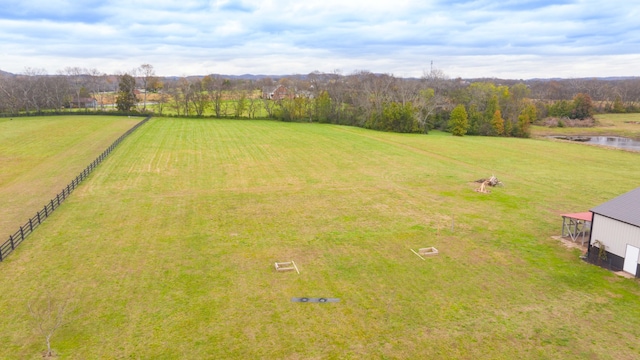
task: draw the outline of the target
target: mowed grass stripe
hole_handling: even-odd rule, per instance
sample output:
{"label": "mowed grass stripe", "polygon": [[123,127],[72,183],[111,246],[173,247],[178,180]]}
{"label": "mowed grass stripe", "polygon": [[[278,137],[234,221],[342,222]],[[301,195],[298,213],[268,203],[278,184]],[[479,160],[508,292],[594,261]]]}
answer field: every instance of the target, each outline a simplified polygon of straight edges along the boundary
{"label": "mowed grass stripe", "polygon": [[92,116],[58,116],[54,117],[30,117],[0,120],[0,205],[0,238],[13,233],[58,193],[114,141],[141,119]]}
{"label": "mowed grass stripe", "polygon": [[[631,358],[638,353],[633,334],[640,326],[637,284],[578,261],[578,252],[567,251],[548,237],[561,231],[556,205],[581,207],[586,201],[573,193],[555,192],[570,178],[551,176],[559,167],[585,176],[575,189],[583,192],[591,181],[595,194],[625,190],[640,173],[638,162],[625,164],[627,177],[603,187],[595,171],[610,158],[610,172],[621,174],[626,153],[592,149],[582,161],[578,150],[563,144],[530,140],[455,138],[436,133],[425,136],[390,134],[332,126],[252,121],[153,119],[124,142],[41,229],[1,267],[2,308],[21,309],[27,296],[47,289],[76,299],[73,321],[57,334],[53,346],[67,358],[434,358]],[[43,341],[30,333],[28,312],[16,310],[0,320],[0,341],[8,346],[0,351],[3,357],[25,358],[38,353]],[[477,194],[471,182],[493,168],[506,185],[489,195]],[[292,296],[340,297],[339,304],[302,304],[289,302]],[[423,262],[408,249],[435,245],[442,254]],[[295,260],[302,274],[273,272],[273,261]],[[539,162],[537,151],[548,155]]]}

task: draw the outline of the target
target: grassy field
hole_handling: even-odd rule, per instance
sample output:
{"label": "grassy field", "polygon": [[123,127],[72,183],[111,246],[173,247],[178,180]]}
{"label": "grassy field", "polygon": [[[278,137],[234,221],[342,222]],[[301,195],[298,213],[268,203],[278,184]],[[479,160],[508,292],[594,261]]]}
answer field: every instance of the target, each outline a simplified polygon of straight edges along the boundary
{"label": "grassy field", "polygon": [[[0,265],[0,310],[0,359],[37,359],[45,346],[43,337],[36,334],[26,304],[47,291],[72,303],[67,324],[54,335],[52,346],[62,359],[123,359],[279,358],[284,359],[366,358],[495,359],[636,359],[640,354],[640,289],[636,280],[626,279],[579,260],[580,251],[567,249],[551,237],[561,231],[560,213],[584,211],[640,185],[639,154],[544,140],[477,137],[460,138],[437,132],[426,135],[391,134],[339,126],[256,121],[155,119],[133,133],[18,250]],[[494,174],[506,184],[488,194],[475,193],[472,181]],[[292,297],[340,297],[340,303],[306,304],[291,302]],[[301,273],[275,273],[273,262],[295,260]],[[409,250],[435,245],[441,254],[423,261]]]}
{"label": "grassy field", "polygon": [[142,119],[108,116],[54,116],[56,117],[8,118],[0,119],[0,195],[0,241],[4,241],[57,194],[116,139]]}
{"label": "grassy field", "polygon": [[640,113],[633,113],[629,114],[599,114],[594,117],[599,122],[598,126],[590,128],[551,128],[536,126],[532,126],[532,132],[538,136],[559,135],[568,135],[619,136],[632,138],[640,140]]}
{"label": "grassy field", "polygon": [[[269,113],[265,108],[264,101],[258,98],[253,100],[254,102],[254,113],[250,116],[248,108],[244,110],[239,118],[245,119],[252,118],[265,119],[269,117]],[[178,114],[173,102],[168,102],[162,105],[162,111],[160,111],[160,106],[157,104],[153,104],[147,105],[147,109],[156,114],[162,114],[162,116],[175,116]],[[221,112],[220,110],[221,117],[234,118],[235,115],[237,100],[223,100],[221,106]],[[215,111],[212,104],[208,105],[201,116],[205,117],[215,117]],[[192,116],[196,116],[195,110],[191,108],[190,115]],[[274,101],[268,100],[271,102],[270,106],[275,107],[276,105]],[[142,104],[138,102],[138,108],[142,109]],[[181,115],[185,109],[181,108]]]}

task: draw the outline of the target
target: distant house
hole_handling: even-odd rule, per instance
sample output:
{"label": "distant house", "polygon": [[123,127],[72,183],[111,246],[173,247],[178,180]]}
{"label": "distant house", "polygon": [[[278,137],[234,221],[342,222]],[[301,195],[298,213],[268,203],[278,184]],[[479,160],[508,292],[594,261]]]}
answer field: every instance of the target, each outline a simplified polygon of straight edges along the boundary
{"label": "distant house", "polygon": [[98,103],[96,99],[94,98],[86,98],[80,97],[82,98],[74,98],[70,103],[71,107],[74,108],[97,108]]}
{"label": "distant house", "polygon": [[[640,187],[619,196],[592,209],[593,216],[588,251],[588,257],[590,261],[604,263],[611,268],[617,270],[621,270],[640,278],[639,260],[640,250]],[[606,255],[606,260],[599,256]]]}
{"label": "distant house", "polygon": [[263,88],[263,98],[277,101],[278,100],[289,99],[293,99],[296,94],[283,85],[279,85],[275,87]]}
{"label": "distant house", "polygon": [[314,98],[314,94],[310,91],[306,90],[300,90],[295,93],[295,97],[298,98],[303,98],[312,99]]}

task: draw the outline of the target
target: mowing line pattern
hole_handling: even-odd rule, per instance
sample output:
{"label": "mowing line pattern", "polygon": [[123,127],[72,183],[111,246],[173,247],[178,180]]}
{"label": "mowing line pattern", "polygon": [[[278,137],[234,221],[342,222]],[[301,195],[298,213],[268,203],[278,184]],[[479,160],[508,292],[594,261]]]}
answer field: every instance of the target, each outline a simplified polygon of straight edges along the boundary
{"label": "mowing line pattern", "polygon": [[2,262],[8,255],[14,251],[16,247],[24,241],[26,237],[34,231],[34,229],[50,216],[82,181],[86,179],[101,162],[129,135],[139,127],[149,120],[151,116],[148,116],[119,137],[101,154],[91,163],[59,193],[52,199],[39,211],[15,232],[9,235],[9,239],[0,245],[0,262]]}
{"label": "mowing line pattern", "polygon": [[[76,190],[54,222],[32,235],[38,240],[25,243],[29,256],[11,256],[0,280],[0,308],[20,309],[28,290],[49,289],[77,300],[73,320],[58,333],[55,348],[67,358],[270,358],[293,359],[333,358],[524,359],[557,358],[634,358],[638,353],[636,334],[640,326],[640,293],[635,282],[617,279],[601,269],[584,263],[549,237],[561,226],[552,209],[581,205],[631,186],[640,175],[640,166],[624,154],[611,155],[594,148],[580,161],[581,151],[544,141],[495,139],[455,138],[436,132],[426,136],[390,134],[327,125],[248,121],[154,118],[136,132]],[[0,357],[30,358],[39,350],[39,339],[29,335],[29,316],[16,310],[0,316]],[[469,182],[483,175],[490,168],[507,184],[491,194],[478,194]],[[597,185],[590,200],[568,192],[570,176],[553,170],[560,168],[582,177],[572,190],[583,195],[597,178],[628,174],[605,187]],[[314,307],[292,302],[291,297],[339,298],[341,302]],[[434,245],[440,254],[422,261],[409,250]],[[300,272],[276,273],[273,263],[294,260]],[[609,163],[611,175],[594,173]]]}

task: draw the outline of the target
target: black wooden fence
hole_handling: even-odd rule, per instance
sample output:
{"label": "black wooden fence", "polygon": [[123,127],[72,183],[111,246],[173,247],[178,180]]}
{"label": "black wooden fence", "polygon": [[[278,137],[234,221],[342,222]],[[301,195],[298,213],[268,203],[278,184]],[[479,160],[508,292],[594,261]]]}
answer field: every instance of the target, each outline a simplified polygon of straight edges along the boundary
{"label": "black wooden fence", "polygon": [[24,225],[20,226],[19,230],[9,236],[9,239],[0,245],[0,262],[4,260],[29,234],[49,216],[50,216],[71,193],[116,147],[121,142],[134,131],[149,120],[152,116],[148,116],[143,120],[135,125],[121,136],[89,165],[70,183],[58,194],[45,205],[42,210],[38,211],[35,216],[29,219]]}

